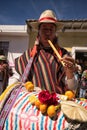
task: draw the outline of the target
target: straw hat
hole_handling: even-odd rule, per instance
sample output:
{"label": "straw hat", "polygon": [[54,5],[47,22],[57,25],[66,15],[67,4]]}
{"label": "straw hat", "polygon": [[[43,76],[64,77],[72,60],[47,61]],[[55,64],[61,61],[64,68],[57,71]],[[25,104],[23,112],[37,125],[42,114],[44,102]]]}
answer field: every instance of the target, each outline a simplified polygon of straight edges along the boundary
{"label": "straw hat", "polygon": [[38,29],[38,26],[42,23],[54,23],[57,27],[57,29],[60,29],[63,25],[63,23],[58,21],[58,19],[56,17],[55,13],[51,10],[46,10],[43,12],[42,13],[39,18],[39,20],[32,22],[30,22],[30,26],[31,25],[33,29]]}
{"label": "straw hat", "polygon": [[0,55],[0,60],[6,61],[6,57],[4,55]]}

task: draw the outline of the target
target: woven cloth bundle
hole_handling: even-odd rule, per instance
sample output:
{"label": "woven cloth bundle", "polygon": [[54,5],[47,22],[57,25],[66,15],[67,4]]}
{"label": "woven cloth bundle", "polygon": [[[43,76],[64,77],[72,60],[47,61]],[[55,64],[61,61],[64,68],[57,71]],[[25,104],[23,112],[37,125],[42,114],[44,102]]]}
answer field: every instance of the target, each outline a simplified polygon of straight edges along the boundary
{"label": "woven cloth bundle", "polygon": [[62,101],[61,104],[61,109],[62,111],[69,119],[74,120],[81,122],[87,122],[87,110],[81,105],[76,102],[70,101]]}

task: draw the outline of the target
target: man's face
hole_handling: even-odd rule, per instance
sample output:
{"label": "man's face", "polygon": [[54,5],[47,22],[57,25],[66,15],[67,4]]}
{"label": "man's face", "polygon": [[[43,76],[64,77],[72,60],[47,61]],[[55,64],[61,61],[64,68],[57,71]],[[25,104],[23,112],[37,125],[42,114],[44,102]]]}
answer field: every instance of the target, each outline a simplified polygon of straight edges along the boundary
{"label": "man's face", "polygon": [[49,46],[48,40],[51,40],[52,43],[55,37],[56,30],[56,26],[54,24],[50,23],[43,23],[40,25],[39,32],[40,41],[44,46],[48,47],[46,46]]}

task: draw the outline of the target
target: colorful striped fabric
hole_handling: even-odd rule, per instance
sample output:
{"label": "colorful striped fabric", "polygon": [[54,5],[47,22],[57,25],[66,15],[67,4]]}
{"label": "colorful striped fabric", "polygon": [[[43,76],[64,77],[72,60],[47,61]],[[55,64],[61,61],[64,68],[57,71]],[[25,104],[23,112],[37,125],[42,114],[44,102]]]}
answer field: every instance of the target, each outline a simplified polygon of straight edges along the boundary
{"label": "colorful striped fabric", "polygon": [[29,102],[29,98],[31,95],[35,95],[38,96],[38,93],[36,92],[30,93],[25,90],[25,87],[24,90],[19,94],[17,99],[12,108],[5,122],[4,126],[4,130],[62,130],[68,126],[68,124],[64,117],[63,113],[61,112],[58,113],[58,117],[57,120],[54,120],[48,117],[49,116],[42,115],[40,111],[34,106]]}
{"label": "colorful striped fabric", "polygon": [[[64,92],[68,89],[66,84],[65,83],[65,78],[64,69],[61,64],[58,58],[53,51],[52,48],[48,47],[50,48],[45,48],[41,45],[43,44],[39,44],[37,45],[33,45],[35,46],[31,49],[26,50],[23,54],[24,55],[22,55],[16,59],[15,60],[15,67],[17,72],[21,75],[23,74],[25,69],[28,63],[31,66],[29,71],[28,73],[28,69],[26,72],[28,76],[26,81],[28,80],[33,82],[34,85],[43,88],[41,89],[46,89],[50,91],[53,91],[59,93],[66,93]],[[57,49],[61,57],[62,57],[66,54],[70,55],[69,54],[69,52],[63,48],[58,46],[58,44],[55,44],[55,46]],[[32,59],[30,58],[33,58],[32,63],[28,62]]]}
{"label": "colorful striped fabric", "polygon": [[33,62],[30,74],[28,78],[28,80],[32,81],[35,86],[41,87],[41,89],[45,89],[51,91],[53,91],[59,93],[64,93],[67,89],[67,85],[65,83],[65,76],[64,69],[62,65],[58,60],[53,54],[49,53],[42,49],[42,51],[41,49],[39,53],[37,58],[36,56],[34,59],[34,62]]}
{"label": "colorful striped fabric", "polygon": [[[64,69],[56,56],[51,49],[51,53],[50,50],[46,50],[43,49],[39,50],[37,54],[36,54],[31,63],[29,62],[28,61],[28,57],[30,62],[31,58],[29,58],[29,50],[25,52],[24,53],[23,55],[15,60],[16,65],[16,69],[20,74],[24,73],[25,68],[27,65],[27,63],[31,66],[29,71],[28,68],[26,72],[28,76],[27,79],[27,80],[32,81],[34,85],[43,88],[41,89],[46,89],[50,91],[53,91],[59,93],[63,93],[68,89],[66,84],[65,83],[65,78]],[[66,53],[68,53],[63,49],[61,49],[60,54],[63,55]],[[25,75],[24,78],[25,80]]]}
{"label": "colorful striped fabric", "polygon": [[[17,98],[15,103],[14,103],[10,112],[7,118],[6,119],[3,130],[68,130],[68,128],[69,124],[61,111],[58,112],[58,116],[57,119],[52,119],[50,118],[46,115],[41,114],[41,113],[35,106],[31,105],[31,103],[29,101],[29,97],[32,95],[38,96],[38,92],[35,91],[30,93],[31,92],[26,92],[28,91],[24,88],[22,88],[22,90],[19,94]],[[81,102],[83,101],[75,101],[82,105],[87,109],[87,103]]]}
{"label": "colorful striped fabric", "polygon": [[30,55],[29,57],[30,53],[29,55],[29,50],[26,50],[23,55],[15,59],[15,68],[17,72],[21,75],[23,74],[29,59],[30,59]]}

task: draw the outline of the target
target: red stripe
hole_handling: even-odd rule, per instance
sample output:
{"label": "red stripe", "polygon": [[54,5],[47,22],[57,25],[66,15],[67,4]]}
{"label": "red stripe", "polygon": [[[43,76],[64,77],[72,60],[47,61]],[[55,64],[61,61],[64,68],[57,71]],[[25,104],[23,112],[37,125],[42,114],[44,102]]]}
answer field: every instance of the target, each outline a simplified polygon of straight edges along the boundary
{"label": "red stripe", "polygon": [[13,111],[11,114],[10,125],[9,126],[11,130],[13,130],[13,125],[12,127],[13,121]]}
{"label": "red stripe", "polygon": [[86,111],[87,110],[87,106],[85,106]]}
{"label": "red stripe", "polygon": [[54,125],[53,130],[56,130],[57,120],[56,120],[53,125],[53,127]]}
{"label": "red stripe", "polygon": [[65,124],[66,120],[64,118],[62,124],[62,129],[66,128],[65,127]]}
{"label": "red stripe", "polygon": [[[28,93],[26,94],[16,103],[14,107],[16,107],[19,102],[25,97],[26,97],[26,95],[30,94]],[[20,110],[23,111],[24,110],[29,103],[29,102],[28,100],[24,106],[23,104],[23,108]],[[23,121],[19,120],[19,126],[20,130],[22,129],[22,122]]]}
{"label": "red stripe", "polygon": [[[15,65],[16,68],[17,66],[16,70],[17,70],[19,74],[22,74],[21,70],[22,71],[21,67],[20,58],[19,59],[18,57],[17,62]],[[16,64],[17,64],[17,65],[16,66]]]}
{"label": "red stripe", "polygon": [[43,21],[44,20],[51,20],[55,22],[57,22],[57,20],[53,18],[49,17],[45,17],[40,19],[39,18],[39,22]]}
{"label": "red stripe", "polygon": [[[35,130],[39,130],[39,122],[37,122],[36,125]],[[38,118],[39,113],[40,115],[40,110],[37,109],[36,115]]]}
{"label": "red stripe", "polygon": [[19,126],[20,130],[22,129],[22,120],[19,120]]}
{"label": "red stripe", "polygon": [[[58,122],[56,121],[58,120],[56,120],[53,125],[53,130],[56,130],[56,126]],[[60,115],[60,112],[58,112],[57,117],[58,119]]]}
{"label": "red stripe", "polygon": [[48,116],[46,116],[45,123],[45,130],[47,130],[48,122]]}
{"label": "red stripe", "polygon": [[30,93],[26,93],[23,97],[22,95],[22,98],[16,102],[16,104],[14,105],[14,109],[18,104],[25,96],[29,94]]}
{"label": "red stripe", "polygon": [[81,105],[84,103],[81,101],[80,104]]}
{"label": "red stripe", "polygon": [[25,68],[25,64],[22,57],[20,57],[20,59],[22,63],[21,64],[23,68],[22,67],[23,71]]}
{"label": "red stripe", "polygon": [[23,104],[23,108],[21,110],[22,112],[25,108],[29,103],[29,102],[28,100],[24,106]]}
{"label": "red stripe", "polygon": [[38,82],[38,86],[41,87],[40,79],[38,74],[39,74],[37,67],[37,66],[34,65],[35,69],[34,67],[35,70],[36,78]]}

